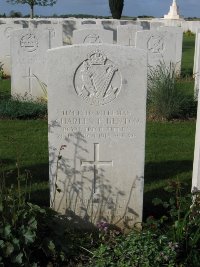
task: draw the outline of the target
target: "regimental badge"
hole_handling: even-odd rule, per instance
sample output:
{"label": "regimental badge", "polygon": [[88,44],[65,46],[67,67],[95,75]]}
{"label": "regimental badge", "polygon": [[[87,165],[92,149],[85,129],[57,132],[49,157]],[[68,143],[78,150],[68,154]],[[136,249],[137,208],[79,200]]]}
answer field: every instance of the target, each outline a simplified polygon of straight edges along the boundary
{"label": "regimental badge", "polygon": [[164,37],[159,35],[153,35],[149,38],[148,43],[148,50],[155,54],[159,54],[163,52],[164,50]]}
{"label": "regimental badge", "polygon": [[35,51],[38,47],[38,41],[37,37],[33,34],[31,33],[29,33],[23,36],[22,37],[20,41],[20,45],[23,49],[24,48],[25,51],[30,52],[31,52]]}
{"label": "regimental badge", "polygon": [[84,43],[102,43],[100,36],[96,34],[90,34],[86,36],[83,42]]}
{"label": "regimental badge", "polygon": [[102,51],[99,50],[89,53],[87,59],[82,62],[77,69],[75,73],[74,80],[74,86],[77,94],[81,97],[87,102],[92,105],[104,105],[112,101],[119,95],[121,88],[121,81],[122,81],[120,72],[118,67],[110,60],[107,57]]}

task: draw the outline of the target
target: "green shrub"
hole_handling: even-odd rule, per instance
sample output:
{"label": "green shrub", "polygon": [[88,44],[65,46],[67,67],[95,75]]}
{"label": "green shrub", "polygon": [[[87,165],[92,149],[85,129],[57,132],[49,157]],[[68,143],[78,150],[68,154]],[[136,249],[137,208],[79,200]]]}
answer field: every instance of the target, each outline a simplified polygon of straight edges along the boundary
{"label": "green shrub", "polygon": [[185,189],[183,189],[187,186],[183,184],[178,181],[170,181],[169,184],[165,189],[169,194],[170,196],[168,201],[163,201],[160,199],[154,199],[154,205],[162,205],[164,209],[166,209],[165,215],[161,217],[159,221],[151,220],[150,225],[154,226],[155,231],[158,232],[161,228],[172,242],[177,244],[178,248],[177,259],[178,266],[182,266],[199,267],[200,265],[200,191],[193,192],[192,194],[185,194]]}
{"label": "green shrub", "polygon": [[184,35],[187,36],[195,36],[195,33],[191,32],[191,30],[188,30],[184,32]]}
{"label": "green shrub", "polygon": [[[20,172],[19,161],[16,162],[16,183],[9,186],[7,185],[8,175],[4,172],[5,167],[0,160],[0,266],[7,266],[12,267],[23,266],[25,267],[30,266],[34,267],[39,266],[75,266],[70,264],[78,258],[80,254],[80,237],[72,231],[66,228],[67,222],[70,224],[69,220],[65,216],[65,220],[55,212],[47,208],[42,208],[27,201],[30,201],[31,181],[30,172],[26,170],[25,173]],[[16,145],[12,142],[14,147]]]}
{"label": "green shrub", "polygon": [[175,266],[176,254],[176,244],[174,244],[164,235],[158,235],[149,230],[140,232],[133,231],[126,236],[122,236],[114,239],[116,240],[112,243],[106,244],[101,244],[93,253],[93,257],[91,261],[91,267],[127,267],[140,266],[144,267],[159,266],[166,266],[170,267]]}
{"label": "green shrub", "polygon": [[192,96],[184,93],[178,85],[178,81],[175,67],[172,63],[167,67],[162,61],[157,67],[149,69],[148,78],[147,108],[148,116],[151,118],[168,120],[175,119],[193,117],[196,113],[196,104]]}
{"label": "green shrub", "polygon": [[4,78],[5,76],[5,74],[3,69],[3,65],[0,61],[0,80]]}
{"label": "green shrub", "polygon": [[46,103],[34,102],[28,101],[24,101],[8,99],[5,99],[0,101],[0,118],[20,119],[29,119],[42,118],[47,116],[47,107]]}

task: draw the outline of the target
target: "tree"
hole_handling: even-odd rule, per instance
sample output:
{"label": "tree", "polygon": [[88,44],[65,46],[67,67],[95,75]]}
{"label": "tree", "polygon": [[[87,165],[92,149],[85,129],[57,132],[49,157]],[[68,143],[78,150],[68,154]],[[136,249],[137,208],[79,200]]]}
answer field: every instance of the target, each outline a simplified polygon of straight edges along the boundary
{"label": "tree", "polygon": [[18,18],[22,17],[22,13],[20,12],[11,10],[9,16],[9,17],[14,18]]}
{"label": "tree", "polygon": [[122,12],[124,5],[124,0],[109,0],[109,5],[112,16],[115,19],[120,19],[121,17]]}
{"label": "tree", "polygon": [[8,3],[15,4],[27,4],[29,5],[31,10],[30,17],[33,18],[34,16],[34,6],[38,5],[39,6],[52,6],[58,1],[56,0],[7,0]]}

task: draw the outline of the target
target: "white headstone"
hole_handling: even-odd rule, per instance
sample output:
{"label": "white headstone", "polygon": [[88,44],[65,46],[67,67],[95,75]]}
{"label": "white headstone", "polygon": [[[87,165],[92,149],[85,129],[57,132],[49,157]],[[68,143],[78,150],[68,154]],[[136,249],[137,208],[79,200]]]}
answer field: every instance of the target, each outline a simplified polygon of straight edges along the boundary
{"label": "white headstone", "polygon": [[194,59],[194,63],[193,72],[195,80],[194,87],[194,94],[196,98],[198,95],[199,90],[200,86],[200,61],[199,63],[200,59],[200,28],[198,31],[197,29],[195,40],[195,46]]}
{"label": "white headstone", "polygon": [[49,49],[54,48],[61,46],[63,46],[63,28],[61,24],[39,24],[37,27],[38,30],[44,30],[48,32],[49,38]]}
{"label": "white headstone", "polygon": [[48,111],[49,137],[49,150],[51,207],[65,215],[70,211],[87,222],[97,223],[101,219],[126,229],[142,221],[143,191],[145,144],[146,99],[147,83],[147,57],[145,51],[126,46],[103,44],[74,45],[56,49],[48,50]]}
{"label": "white headstone", "polygon": [[100,43],[106,43],[113,44],[113,32],[108,30],[91,28],[90,29],[86,29],[78,30],[73,31],[73,44],[79,44]]}
{"label": "white headstone", "polygon": [[197,115],[196,130],[195,143],[194,156],[193,167],[192,184],[192,191],[200,191],[200,94],[198,94],[198,106]]}
{"label": "white headstone", "polygon": [[155,67],[161,63],[165,62],[166,66],[169,66],[171,62],[172,63],[176,64],[176,36],[173,32],[163,31],[154,31],[149,30],[145,31],[140,31],[136,33],[136,48],[140,48],[146,50],[148,53],[148,65],[151,67]]}
{"label": "white headstone", "polygon": [[161,27],[166,25],[165,24],[161,22],[150,22],[150,30],[157,30]]}
{"label": "white headstone", "polygon": [[170,32],[172,33],[174,37],[173,38],[173,42],[175,37],[175,43],[176,59],[175,58],[176,65],[176,69],[177,73],[181,74],[181,69],[182,53],[183,35],[183,31],[180,27],[170,26],[163,26],[165,27],[160,27],[158,30],[162,32]]}
{"label": "white headstone", "polygon": [[135,46],[135,42],[136,32],[139,31],[143,30],[142,26],[136,25],[121,25],[117,27],[117,44],[131,46]]}
{"label": "white headstone", "polygon": [[1,24],[0,27],[0,61],[3,65],[3,69],[5,74],[10,76],[11,74],[11,53],[10,51],[11,47],[10,42],[11,32],[14,30],[21,29],[22,27],[21,25],[13,24]]}
{"label": "white headstone", "polygon": [[11,92],[13,96],[25,96],[27,99],[32,98],[36,99],[44,96],[43,90],[40,83],[47,83],[46,64],[46,53],[49,47],[49,35],[48,31],[44,30],[30,29],[24,29],[22,30],[18,30],[13,32],[11,39],[11,48],[12,64],[11,87]]}

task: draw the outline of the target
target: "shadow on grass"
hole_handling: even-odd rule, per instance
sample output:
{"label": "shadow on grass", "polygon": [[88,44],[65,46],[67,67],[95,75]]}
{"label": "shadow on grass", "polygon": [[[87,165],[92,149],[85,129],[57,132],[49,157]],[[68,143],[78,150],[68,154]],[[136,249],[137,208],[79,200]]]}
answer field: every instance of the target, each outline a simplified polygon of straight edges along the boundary
{"label": "shadow on grass", "polygon": [[[170,193],[164,190],[167,184],[167,181],[171,181],[177,177],[184,173],[192,172],[192,168],[193,162],[192,160],[185,160],[181,161],[168,161],[160,162],[154,163],[156,162],[150,162],[145,165],[145,185],[147,188],[146,192],[144,194],[143,217],[144,222],[148,216],[153,216],[159,219],[162,215],[166,214],[166,210],[161,206],[154,206],[152,202],[153,199],[156,198],[162,199],[164,201],[168,201],[170,197],[175,197],[175,193]],[[184,182],[184,194],[190,193],[191,187],[191,176],[186,175],[182,181],[181,177],[179,182]]]}
{"label": "shadow on grass", "polygon": [[185,172],[192,171],[193,160],[184,160],[182,161],[173,161],[153,162],[149,162],[145,164],[145,184],[147,184],[147,185],[153,182],[154,182],[171,178],[181,173]]}
{"label": "shadow on grass", "polygon": [[[22,189],[25,188],[26,180],[29,182],[27,184],[29,188],[30,180],[31,182],[31,195],[30,193],[31,198],[30,201],[35,204],[42,206],[50,207],[49,206],[50,201],[49,198],[49,167],[48,163],[46,164],[40,164],[28,166],[24,166],[20,168],[20,173],[21,185]],[[8,187],[12,185],[16,186],[17,188],[17,183],[18,171],[17,167],[13,168],[8,167],[11,165],[12,167],[16,162],[15,160],[7,159],[3,158],[5,159],[0,159],[3,164],[3,173],[1,170],[0,175],[0,181],[4,174],[6,186]],[[26,178],[28,177],[28,181]]]}

